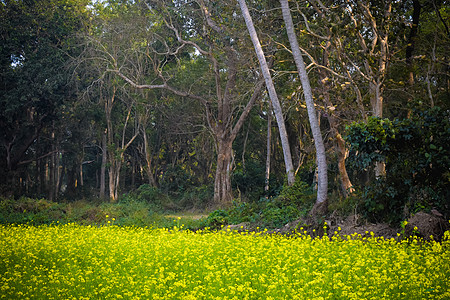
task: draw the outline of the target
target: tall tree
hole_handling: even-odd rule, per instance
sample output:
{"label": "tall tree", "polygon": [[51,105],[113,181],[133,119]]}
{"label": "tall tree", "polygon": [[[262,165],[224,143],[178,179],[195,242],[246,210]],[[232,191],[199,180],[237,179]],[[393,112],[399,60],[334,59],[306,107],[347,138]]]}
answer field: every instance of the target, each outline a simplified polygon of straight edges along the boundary
{"label": "tall tree", "polygon": [[295,178],[289,142],[284,120],[282,109],[277,95],[266,59],[249,11],[247,6],[244,0],[238,0],[241,8],[242,14],[246,23],[247,27],[249,33],[256,52],[264,78],[273,109],[277,122],[280,136],[282,144],[286,171],[289,185],[293,185],[295,181]]}
{"label": "tall tree", "polygon": [[288,2],[287,0],[280,0],[281,7],[292,52],[299,74],[302,85],[307,107],[310,124],[314,139],[317,157],[318,173],[318,187],[316,204],[320,205],[325,204],[326,206],[328,187],[327,165],[325,149],[322,136],[320,131],[320,127],[317,119],[317,115],[315,110],[313,97],[309,79],[306,70],[295,32]]}
{"label": "tall tree", "polygon": [[[358,119],[366,115],[360,88],[352,78],[352,75],[344,60],[339,58],[340,28],[336,28],[335,22],[340,23],[338,18],[331,9],[312,1],[312,5],[302,6],[297,2],[295,17],[301,33],[301,44],[300,51],[306,56],[309,62],[309,80],[314,93],[314,89],[321,95],[315,99],[315,103],[319,110],[319,116],[327,118],[334,144],[333,148],[337,157],[337,163],[342,194],[345,196],[354,191],[353,185],[348,175],[345,162],[348,152],[345,142],[341,134],[344,126],[343,118]],[[345,100],[356,97],[356,102]],[[352,88],[354,93],[346,88],[349,84]],[[323,5],[331,6],[328,2]],[[360,114],[354,113],[359,110]]]}
{"label": "tall tree", "polygon": [[[215,139],[217,156],[214,196],[214,204],[223,206],[230,205],[232,199],[231,178],[233,155],[232,145],[246,118],[262,90],[263,85],[256,72],[248,72],[252,67],[252,60],[247,59],[247,53],[239,38],[241,32],[224,19],[236,19],[227,2],[216,5],[199,0],[199,1],[175,4],[169,1],[152,1],[146,3],[148,11],[143,15],[155,26],[150,28],[144,24],[140,27],[135,27],[128,32],[129,38],[132,33],[134,39],[139,35],[140,43],[127,43],[140,47],[131,48],[125,44],[123,49],[117,53],[101,50],[104,64],[104,70],[112,73],[135,89],[162,90],[174,96],[197,101],[203,105],[206,123]],[[128,26],[139,26],[135,18]],[[186,73],[187,67],[192,67],[190,75]],[[247,101],[241,109],[243,101]],[[249,95],[248,89],[253,90]],[[141,68],[144,64],[148,68]]]}
{"label": "tall tree", "polygon": [[[61,128],[54,128],[55,121],[61,118],[61,112],[65,111],[64,105],[75,100],[75,90],[71,88],[69,84],[71,72],[68,68],[70,56],[75,54],[73,44],[75,33],[86,20],[86,1],[61,1],[57,0],[31,1],[12,0],[0,2],[0,62],[1,66],[0,77],[1,84],[0,89],[0,123],[1,131],[0,138],[1,158],[0,167],[3,173],[14,174],[14,172],[32,163],[40,164],[57,151],[58,147],[54,145],[44,148],[43,141],[58,142],[52,135]],[[3,180],[13,180],[15,176],[1,176]],[[56,184],[58,176],[52,176],[52,188]],[[38,139],[41,134],[47,134],[47,139]],[[7,182],[9,186],[14,187],[14,182]]]}

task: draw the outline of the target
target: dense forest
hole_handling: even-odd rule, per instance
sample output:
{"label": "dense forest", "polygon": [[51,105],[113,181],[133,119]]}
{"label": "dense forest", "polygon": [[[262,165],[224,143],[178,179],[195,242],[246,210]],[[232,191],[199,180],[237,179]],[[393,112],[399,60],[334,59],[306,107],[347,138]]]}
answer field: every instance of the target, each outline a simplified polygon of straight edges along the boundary
{"label": "dense forest", "polygon": [[[356,210],[374,221],[398,221],[417,211],[435,209],[447,219],[450,215],[450,9],[448,0],[369,0],[311,1],[108,0],[93,2],[82,0],[1,0],[0,5],[0,196],[17,199],[23,196],[60,201],[94,198],[116,203],[126,196],[159,191],[184,209],[226,208],[274,199],[311,207],[319,202],[331,209]],[[297,58],[303,59],[303,72]]]}

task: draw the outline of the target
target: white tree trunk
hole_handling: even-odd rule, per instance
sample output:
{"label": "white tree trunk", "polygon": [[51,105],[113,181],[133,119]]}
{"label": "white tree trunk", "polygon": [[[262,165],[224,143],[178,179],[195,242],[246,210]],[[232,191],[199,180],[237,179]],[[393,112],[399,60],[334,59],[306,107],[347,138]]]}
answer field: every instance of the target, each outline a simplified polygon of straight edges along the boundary
{"label": "white tree trunk", "polygon": [[325,203],[327,199],[328,180],[327,173],[327,164],[324,144],[315,110],[311,87],[305,66],[294,30],[294,27],[288,3],[288,0],[280,0],[282,11],[287,33],[296,65],[298,70],[303,89],[304,94],[311,128],[315,144],[317,158],[318,174],[318,190],[316,203]]}
{"label": "white tree trunk", "polygon": [[142,126],[141,128],[144,141],[144,150],[146,161],[146,171],[149,185],[153,186],[151,187],[156,187],[156,183],[152,170],[152,158],[149,147],[149,144],[146,131],[145,125],[140,125]]}
{"label": "white tree trunk", "polygon": [[238,0],[244,18],[257,56],[259,61],[269,95],[278,125],[283,151],[286,170],[289,185],[293,185],[295,178],[294,171],[289,143],[281,107],[270,73],[265,57],[252,20],[247,6],[246,5],[245,0]]}
{"label": "white tree trunk", "polygon": [[106,198],[105,197],[106,183],[106,174],[107,154],[107,130],[105,130],[102,134],[102,145],[101,143],[102,151],[102,158],[100,176],[100,186],[99,197],[102,199]]}
{"label": "white tree trunk", "polygon": [[272,124],[272,110],[269,102],[268,109],[268,113],[267,134],[267,146],[266,163],[265,182],[265,186],[264,190],[267,191],[269,190],[270,171],[271,159],[271,134],[272,128],[271,130]]}

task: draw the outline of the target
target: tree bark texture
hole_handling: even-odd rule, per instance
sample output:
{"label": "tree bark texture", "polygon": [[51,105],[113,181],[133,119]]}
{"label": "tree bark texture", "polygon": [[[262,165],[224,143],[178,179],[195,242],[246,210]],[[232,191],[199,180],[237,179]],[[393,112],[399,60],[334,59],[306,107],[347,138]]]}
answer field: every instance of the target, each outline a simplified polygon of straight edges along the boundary
{"label": "tree bark texture", "polygon": [[238,0],[247,26],[248,31],[255,49],[265,81],[269,96],[271,100],[274,113],[277,121],[284,157],[286,171],[289,185],[293,185],[295,181],[294,166],[293,168],[292,157],[283,115],[280,103],[277,95],[266,59],[258,37],[245,0]]}
{"label": "tree bark texture", "polygon": [[314,105],[311,87],[305,66],[294,30],[294,27],[289,7],[288,0],[280,0],[284,22],[294,58],[302,85],[306,103],[308,114],[310,124],[314,140],[316,151],[318,171],[318,187],[316,203],[325,203],[327,200],[328,180],[327,171],[327,165],[325,149]]}
{"label": "tree bark texture", "polygon": [[214,199],[216,199],[218,205],[225,207],[231,205],[232,197],[231,176],[232,158],[232,142],[228,140],[222,140],[218,142],[217,150],[218,154],[214,186]]}

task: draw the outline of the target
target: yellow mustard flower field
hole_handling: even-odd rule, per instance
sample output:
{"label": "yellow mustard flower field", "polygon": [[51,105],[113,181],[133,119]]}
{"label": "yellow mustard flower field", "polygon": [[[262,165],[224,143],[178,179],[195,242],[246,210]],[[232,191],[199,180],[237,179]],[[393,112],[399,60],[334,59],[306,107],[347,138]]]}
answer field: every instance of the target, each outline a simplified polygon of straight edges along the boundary
{"label": "yellow mustard flower field", "polygon": [[327,237],[312,239],[304,233],[289,237],[250,232],[239,233],[226,231],[213,232],[205,231],[193,232],[176,229],[158,229],[112,226],[97,227],[69,224],[56,226],[39,226],[17,225],[0,226],[0,298],[9,299],[409,299],[450,299],[450,265],[449,232],[442,243],[433,242],[427,243],[414,239],[407,242],[400,242],[373,237]]}

